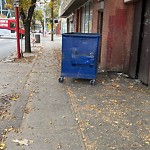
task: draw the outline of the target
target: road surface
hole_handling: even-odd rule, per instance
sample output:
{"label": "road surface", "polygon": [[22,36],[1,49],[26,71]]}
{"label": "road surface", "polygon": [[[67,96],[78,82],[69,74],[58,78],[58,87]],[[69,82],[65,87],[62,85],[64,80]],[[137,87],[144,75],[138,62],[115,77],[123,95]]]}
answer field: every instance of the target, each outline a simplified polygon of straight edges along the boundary
{"label": "road surface", "polygon": [[16,39],[14,38],[0,38],[0,60],[1,60],[11,55],[12,52],[13,54],[16,50]]}

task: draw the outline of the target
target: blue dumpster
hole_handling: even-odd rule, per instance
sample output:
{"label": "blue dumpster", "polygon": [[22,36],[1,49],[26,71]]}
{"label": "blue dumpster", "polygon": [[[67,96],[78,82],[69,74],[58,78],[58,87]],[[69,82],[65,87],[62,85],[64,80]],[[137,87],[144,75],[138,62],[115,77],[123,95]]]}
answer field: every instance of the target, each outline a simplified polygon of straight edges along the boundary
{"label": "blue dumpster", "polygon": [[66,34],[62,34],[62,56],[61,71],[61,75],[59,79],[60,84],[61,83],[64,81],[64,77],[77,78],[90,79],[90,84],[95,84],[95,80],[97,75],[98,64],[99,60],[99,42],[100,36],[99,34],[89,33],[64,33]]}

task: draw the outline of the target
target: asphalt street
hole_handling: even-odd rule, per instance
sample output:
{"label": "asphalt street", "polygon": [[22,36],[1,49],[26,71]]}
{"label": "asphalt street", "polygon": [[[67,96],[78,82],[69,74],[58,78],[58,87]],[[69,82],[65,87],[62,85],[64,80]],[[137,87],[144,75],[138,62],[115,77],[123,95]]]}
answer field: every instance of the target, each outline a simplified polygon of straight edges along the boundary
{"label": "asphalt street", "polygon": [[14,38],[0,38],[0,60],[4,59],[5,58],[10,55],[10,54],[15,52],[16,50],[16,39]]}

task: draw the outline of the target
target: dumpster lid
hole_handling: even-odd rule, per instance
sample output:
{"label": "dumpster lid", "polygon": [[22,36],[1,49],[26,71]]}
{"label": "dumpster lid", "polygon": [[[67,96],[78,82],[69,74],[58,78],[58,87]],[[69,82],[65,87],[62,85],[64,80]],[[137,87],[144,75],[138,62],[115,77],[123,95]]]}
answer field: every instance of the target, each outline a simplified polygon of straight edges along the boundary
{"label": "dumpster lid", "polygon": [[70,33],[63,33],[62,36],[73,36],[78,37],[76,36],[81,37],[99,37],[101,35],[98,33],[82,33],[72,32]]}

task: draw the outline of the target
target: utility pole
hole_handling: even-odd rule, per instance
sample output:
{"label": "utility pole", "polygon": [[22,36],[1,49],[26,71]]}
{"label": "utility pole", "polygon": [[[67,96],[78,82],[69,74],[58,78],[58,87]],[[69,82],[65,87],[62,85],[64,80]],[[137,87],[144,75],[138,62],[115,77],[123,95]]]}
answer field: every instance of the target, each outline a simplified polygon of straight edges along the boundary
{"label": "utility pole", "polygon": [[53,7],[54,3],[54,0],[51,0],[51,4],[52,2],[51,7],[51,41],[55,40],[53,39],[54,33],[53,34],[54,30],[53,31],[54,24],[54,20],[53,9],[54,5]]}
{"label": "utility pole", "polygon": [[19,30],[19,10],[18,9],[20,0],[19,2],[19,0],[15,0],[14,3],[15,10],[16,14],[15,13],[16,21],[16,29],[17,43],[17,50],[18,58],[19,60],[21,56],[20,49],[20,43]]}
{"label": "utility pole", "polygon": [[45,4],[44,6],[44,10],[43,8],[44,14],[44,36],[46,36],[46,13]]}

